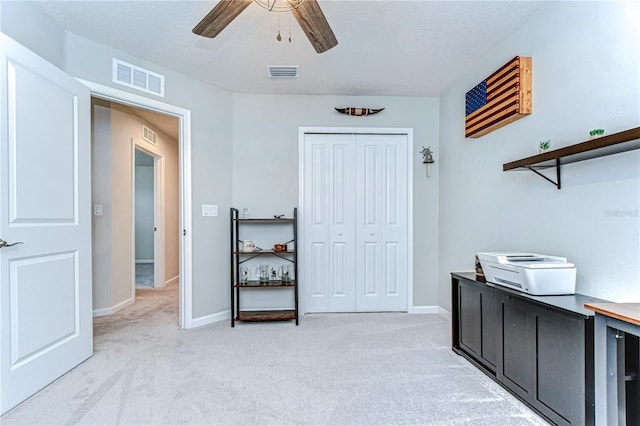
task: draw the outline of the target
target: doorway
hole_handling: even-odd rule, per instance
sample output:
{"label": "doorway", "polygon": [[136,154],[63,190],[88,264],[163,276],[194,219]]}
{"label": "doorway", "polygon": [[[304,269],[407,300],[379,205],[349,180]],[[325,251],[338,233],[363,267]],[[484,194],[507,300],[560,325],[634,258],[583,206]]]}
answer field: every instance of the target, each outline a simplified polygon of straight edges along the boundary
{"label": "doorway", "polygon": [[[172,230],[164,228],[164,214],[165,209],[164,200],[164,176],[163,157],[146,152],[142,147],[134,146],[134,181],[132,193],[133,197],[135,231],[133,235],[134,239],[134,263],[135,277],[134,284],[136,289],[160,288],[165,286],[165,237],[165,233],[171,234]],[[177,246],[174,246],[176,250],[169,253],[169,261],[175,263],[174,271],[177,275]],[[173,228],[173,232],[177,232],[177,224],[168,228]],[[178,205],[172,204],[176,209]]]}
{"label": "doorway", "polygon": [[316,129],[302,128],[300,132],[300,172],[301,240],[305,313],[320,312],[346,312],[409,311],[412,300],[412,196],[411,184],[412,168],[409,153],[413,143],[411,129]]}
{"label": "doorway", "polygon": [[[179,279],[179,259],[178,178],[179,172],[178,149],[178,122],[176,118],[117,103],[93,98],[93,160],[92,197],[101,214],[95,214],[93,221],[94,236],[93,240],[95,273],[94,278],[94,304],[96,316],[109,315],[128,305],[135,303],[137,287],[160,288],[174,283],[176,292]],[[141,275],[144,282],[140,283],[140,269],[150,269],[149,273]]]}
{"label": "doorway", "polygon": [[[175,241],[166,243],[178,248],[178,275],[167,279],[173,278],[177,281],[179,294],[179,327],[188,329],[193,327],[192,272],[192,240],[191,233],[192,223],[191,210],[191,112],[186,109],[89,81],[79,80],[91,90],[92,97],[107,102],[113,102],[135,108],[143,112],[150,112],[163,114],[176,118],[178,123],[178,164],[176,182],[176,190],[177,196],[173,204],[177,206],[178,233]],[[131,251],[126,257],[128,264],[133,265],[133,238],[129,237]],[[131,140],[129,150],[130,159],[134,158],[135,152],[135,140]],[[129,269],[129,275],[125,281],[131,283],[135,281],[135,275],[133,269]],[[111,310],[118,309],[134,302],[132,294],[128,301],[124,306],[113,305]],[[132,220],[133,207],[129,207],[129,220]],[[133,203],[132,197],[128,195],[129,202]],[[134,162],[129,160],[132,170]],[[94,306],[96,296],[94,291]],[[94,317],[97,314],[94,308]],[[129,286],[130,290],[135,287]],[[157,249],[155,254],[157,259]]]}

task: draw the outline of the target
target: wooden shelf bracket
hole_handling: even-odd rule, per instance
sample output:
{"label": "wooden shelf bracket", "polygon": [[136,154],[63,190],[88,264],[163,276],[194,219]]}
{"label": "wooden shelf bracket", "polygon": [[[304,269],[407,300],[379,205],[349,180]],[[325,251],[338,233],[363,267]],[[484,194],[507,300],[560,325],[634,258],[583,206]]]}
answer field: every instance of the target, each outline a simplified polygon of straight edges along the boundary
{"label": "wooden shelf bracket", "polygon": [[555,181],[540,172],[533,166],[525,166],[525,168],[533,172],[544,179],[556,186],[557,189],[561,189],[561,168],[559,159],[555,159],[556,163],[555,166],[550,166],[555,168],[556,172],[556,179]]}

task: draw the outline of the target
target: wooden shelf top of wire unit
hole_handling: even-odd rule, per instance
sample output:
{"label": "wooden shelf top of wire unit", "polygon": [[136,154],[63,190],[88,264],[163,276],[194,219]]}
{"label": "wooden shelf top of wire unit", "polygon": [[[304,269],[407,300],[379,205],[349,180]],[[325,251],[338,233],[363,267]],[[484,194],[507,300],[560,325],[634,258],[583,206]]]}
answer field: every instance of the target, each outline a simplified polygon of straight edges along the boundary
{"label": "wooden shelf top of wire unit", "polygon": [[242,251],[242,250],[234,252],[234,254],[243,255],[249,255],[270,254],[294,254],[295,250],[280,251],[276,251],[272,249],[270,250],[260,250],[246,251]]}
{"label": "wooden shelf top of wire unit", "polygon": [[278,281],[261,282],[259,281],[251,280],[245,283],[239,283],[235,284],[235,287],[240,288],[267,288],[290,287],[295,287],[295,281],[291,281],[287,282],[278,280]]}

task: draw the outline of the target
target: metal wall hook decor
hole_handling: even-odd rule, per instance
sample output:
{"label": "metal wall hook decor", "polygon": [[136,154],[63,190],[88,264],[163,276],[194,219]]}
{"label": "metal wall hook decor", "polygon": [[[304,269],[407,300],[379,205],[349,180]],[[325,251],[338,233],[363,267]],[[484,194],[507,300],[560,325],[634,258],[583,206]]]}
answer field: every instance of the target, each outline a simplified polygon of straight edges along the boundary
{"label": "metal wall hook decor", "polygon": [[430,147],[426,147],[426,148],[423,146],[421,151],[419,151],[423,156],[423,163],[427,164],[427,176],[430,177],[430,164],[436,163],[435,162],[433,158],[433,151],[431,151]]}

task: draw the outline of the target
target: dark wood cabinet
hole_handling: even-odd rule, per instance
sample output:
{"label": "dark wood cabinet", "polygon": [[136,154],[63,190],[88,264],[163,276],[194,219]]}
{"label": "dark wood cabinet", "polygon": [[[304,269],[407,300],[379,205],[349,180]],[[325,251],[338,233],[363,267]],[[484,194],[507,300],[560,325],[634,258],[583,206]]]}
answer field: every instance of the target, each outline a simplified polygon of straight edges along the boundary
{"label": "dark wood cabinet", "polygon": [[563,425],[594,425],[594,349],[593,345],[594,313],[584,308],[584,303],[600,300],[583,295],[551,296],[532,296],[492,284],[475,280],[475,273],[453,273],[452,278],[452,346],[454,351],[468,359],[512,393],[552,423]]}

